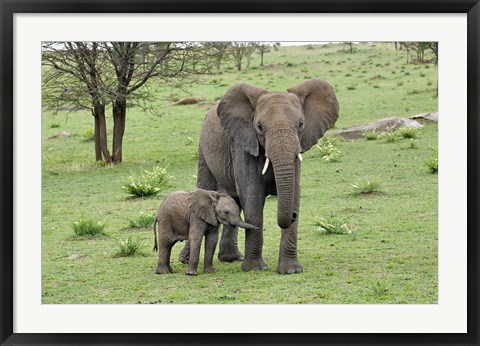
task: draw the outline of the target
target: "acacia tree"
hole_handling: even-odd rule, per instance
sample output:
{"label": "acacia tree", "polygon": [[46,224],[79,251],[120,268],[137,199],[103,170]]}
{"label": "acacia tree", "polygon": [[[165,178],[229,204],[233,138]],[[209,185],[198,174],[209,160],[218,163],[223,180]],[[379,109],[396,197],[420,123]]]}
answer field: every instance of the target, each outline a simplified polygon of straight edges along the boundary
{"label": "acacia tree", "polygon": [[264,54],[270,52],[270,50],[271,44],[268,42],[259,42],[256,47],[260,55],[260,66],[264,66]]}
{"label": "acacia tree", "polygon": [[217,72],[222,70],[221,69],[221,63],[227,58],[229,54],[229,50],[231,47],[231,42],[206,42],[203,44],[204,48],[213,50],[213,51],[215,58],[215,67]]}
{"label": "acacia tree", "polygon": [[42,62],[46,67],[42,80],[42,86],[43,106],[48,109],[57,110],[66,105],[90,110],[94,119],[94,135],[96,160],[102,160],[102,154],[107,160],[110,156],[107,145],[107,136],[105,116],[105,108],[110,99],[106,91],[108,82],[107,63],[105,52],[97,42],[45,42],[43,46]]}
{"label": "acacia tree", "polygon": [[[178,85],[187,81],[190,83],[196,80],[197,75],[207,73],[213,61],[211,51],[203,49],[197,44],[182,43],[122,42],[56,42],[44,44],[43,63],[47,66],[43,76],[44,106],[48,109],[58,109],[58,105],[80,104],[82,108],[90,109],[95,117],[95,144],[96,160],[104,160],[109,163],[122,163],[122,147],[126,121],[127,107],[136,106],[152,111],[151,102],[155,98],[147,86],[152,79],[158,80],[164,85]],[[105,121],[105,107],[108,103],[112,105],[113,119],[113,139],[112,154],[108,151]]]}

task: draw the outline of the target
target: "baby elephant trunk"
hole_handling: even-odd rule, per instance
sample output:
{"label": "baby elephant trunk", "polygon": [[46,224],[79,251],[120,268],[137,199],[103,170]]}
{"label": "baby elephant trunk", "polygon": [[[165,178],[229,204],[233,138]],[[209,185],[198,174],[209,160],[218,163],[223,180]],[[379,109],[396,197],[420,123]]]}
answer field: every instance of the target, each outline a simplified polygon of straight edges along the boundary
{"label": "baby elephant trunk", "polygon": [[232,220],[231,224],[237,226],[241,228],[248,229],[253,229],[257,231],[259,230],[259,228],[251,224],[245,222],[240,219],[237,219],[233,221]]}

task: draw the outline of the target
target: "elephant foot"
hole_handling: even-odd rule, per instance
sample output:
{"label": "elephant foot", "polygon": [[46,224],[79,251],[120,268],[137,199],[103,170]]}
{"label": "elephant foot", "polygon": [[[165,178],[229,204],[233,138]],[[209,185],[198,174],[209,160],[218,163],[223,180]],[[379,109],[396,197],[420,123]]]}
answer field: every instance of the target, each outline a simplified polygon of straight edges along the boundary
{"label": "elephant foot", "polygon": [[242,261],[244,260],[244,258],[243,254],[236,249],[236,250],[227,251],[223,250],[220,250],[218,255],[218,259],[223,262],[227,262]]}
{"label": "elephant foot", "polygon": [[243,262],[241,268],[245,271],[249,271],[254,270],[252,271],[264,270],[268,270],[268,268],[266,264],[262,258],[258,259],[251,259],[253,260],[245,259]]}
{"label": "elephant foot", "polygon": [[159,265],[161,266],[157,266],[156,273],[159,274],[168,274],[173,273],[173,269],[168,265]]}
{"label": "elephant foot", "polygon": [[209,267],[205,267],[203,271],[206,273],[212,273],[216,272],[216,271],[215,267],[211,266]]}
{"label": "elephant foot", "polygon": [[278,265],[277,268],[277,272],[280,274],[292,274],[299,273],[303,272],[303,268],[301,264],[296,259],[294,260],[281,260]]}
{"label": "elephant foot", "polygon": [[189,269],[185,272],[187,276],[188,275],[193,276],[199,275],[198,274],[196,269]]}
{"label": "elephant foot", "polygon": [[184,264],[188,264],[189,262],[189,251],[183,251],[183,249],[180,253],[178,258],[180,262]]}

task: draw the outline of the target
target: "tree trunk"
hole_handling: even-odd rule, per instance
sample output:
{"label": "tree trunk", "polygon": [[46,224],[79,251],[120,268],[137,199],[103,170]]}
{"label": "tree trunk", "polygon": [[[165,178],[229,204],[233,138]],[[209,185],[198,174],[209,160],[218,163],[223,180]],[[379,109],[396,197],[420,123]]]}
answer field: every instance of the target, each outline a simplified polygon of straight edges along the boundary
{"label": "tree trunk", "polygon": [[104,159],[107,163],[111,163],[112,158],[109,152],[107,142],[107,135],[105,113],[105,105],[99,103],[95,103],[94,106],[95,128],[94,132],[95,134],[95,145],[96,159],[102,161],[102,154]]}
{"label": "tree trunk", "polygon": [[116,164],[122,162],[122,153],[123,137],[125,129],[126,117],[126,100],[123,99],[121,100],[114,101],[113,106],[113,119],[114,123],[113,132],[113,149],[112,162]]}
{"label": "tree trunk", "polygon": [[262,51],[260,51],[260,55],[261,59],[260,66],[264,66],[264,52]]}

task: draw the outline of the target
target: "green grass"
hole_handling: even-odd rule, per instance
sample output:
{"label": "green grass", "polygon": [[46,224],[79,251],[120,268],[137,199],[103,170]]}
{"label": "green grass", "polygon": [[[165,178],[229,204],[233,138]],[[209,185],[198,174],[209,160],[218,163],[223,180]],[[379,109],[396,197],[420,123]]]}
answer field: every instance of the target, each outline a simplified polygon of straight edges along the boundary
{"label": "green grass", "polygon": [[147,214],[143,212],[142,211],[139,215],[129,220],[129,227],[132,228],[148,228],[152,227],[155,219],[155,215],[153,214]]}
{"label": "green grass", "polygon": [[[176,260],[183,243],[175,245],[172,252],[173,275],[155,275],[158,253],[153,252],[153,233],[151,228],[129,229],[129,220],[137,218],[140,212],[154,215],[163,198],[175,190],[193,191],[196,187],[197,163],[191,151],[197,146],[203,118],[210,107],[235,82],[245,82],[271,90],[282,91],[304,81],[304,76],[321,77],[335,86],[341,113],[335,129],[341,129],[392,116],[409,116],[420,113],[437,111],[437,98],[427,81],[437,81],[437,66],[422,70],[426,78],[419,78],[414,65],[405,64],[405,52],[394,50],[393,43],[358,44],[354,54],[342,51],[342,45],[331,44],[324,48],[284,47],[265,55],[265,67],[261,69],[257,53],[252,58],[251,69],[239,74],[226,65],[221,75],[214,76],[220,83],[190,86],[186,91],[152,85],[151,90],[161,99],[175,93],[178,98],[204,95],[207,101],[196,105],[170,107],[171,100],[160,101],[155,105],[164,115],[159,118],[149,118],[139,108],[128,109],[123,151],[124,163],[115,167],[94,163],[94,142],[84,142],[81,134],[93,125],[93,118],[88,111],[49,113],[43,113],[42,130],[42,304],[257,304],[434,304],[438,302],[438,223],[438,175],[429,173],[425,163],[438,143],[438,129],[435,123],[425,124],[414,150],[404,150],[405,140],[387,144],[383,141],[339,140],[333,145],[341,152],[341,160],[332,164],[326,162],[316,147],[303,154],[298,242],[298,257],[304,268],[303,274],[276,275],[280,234],[276,221],[276,197],[268,197],[265,204],[263,256],[270,270],[259,272],[242,272],[240,262],[224,263],[213,258],[217,273],[189,277],[184,274],[187,267]],[[169,184],[155,196],[148,198],[130,198],[121,187],[130,175],[158,166],[168,167]],[[72,223],[85,215],[108,222],[108,236],[73,237]],[[355,237],[320,232],[316,223],[323,218],[328,220],[330,215],[335,215],[354,228]],[[145,245],[140,256],[114,257],[119,250],[116,240],[130,237]],[[352,196],[352,184],[373,177],[380,183],[382,193]],[[69,138],[50,138],[60,131],[71,133]],[[239,232],[239,245],[243,250],[244,232]],[[85,256],[74,260],[64,259],[79,253]],[[109,130],[112,125],[111,115],[107,120]],[[408,94],[413,89],[424,92]],[[389,77],[370,80],[379,75]],[[60,128],[50,126],[55,122]]]}

